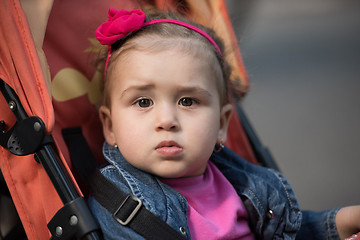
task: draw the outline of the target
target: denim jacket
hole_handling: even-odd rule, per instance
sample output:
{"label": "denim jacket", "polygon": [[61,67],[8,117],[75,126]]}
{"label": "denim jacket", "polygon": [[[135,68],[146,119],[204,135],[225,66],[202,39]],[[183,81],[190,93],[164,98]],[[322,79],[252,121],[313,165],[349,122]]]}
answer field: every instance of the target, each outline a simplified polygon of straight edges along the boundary
{"label": "denim jacket", "polygon": [[[220,153],[213,154],[210,159],[231,183],[242,200],[248,212],[250,226],[257,239],[309,239],[338,239],[335,223],[335,217],[337,210],[328,210],[320,213],[301,211],[293,191],[285,178],[277,171],[253,165],[249,163],[225,147]],[[110,180],[125,193],[130,193],[139,198],[147,209],[164,221],[173,228],[183,234],[187,239],[191,239],[187,221],[187,201],[182,195],[172,188],[160,181],[157,177],[133,167],[124,159],[119,150],[105,143],[103,149],[103,153],[106,159],[110,164],[101,169],[102,174]],[[94,198],[89,197],[89,206],[100,224],[105,239],[144,239],[132,230],[119,224],[106,209],[101,206]]]}

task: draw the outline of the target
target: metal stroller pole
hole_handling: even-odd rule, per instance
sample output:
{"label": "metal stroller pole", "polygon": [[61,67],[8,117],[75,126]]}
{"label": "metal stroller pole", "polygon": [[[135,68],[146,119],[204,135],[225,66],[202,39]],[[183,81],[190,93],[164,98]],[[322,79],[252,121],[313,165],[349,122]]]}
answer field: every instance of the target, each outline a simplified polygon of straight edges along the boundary
{"label": "metal stroller pole", "polygon": [[[53,147],[53,140],[51,136],[39,136],[39,146],[34,146],[28,147],[22,139],[31,141],[29,145],[37,141],[39,131],[45,133],[45,127],[41,119],[36,117],[28,117],[21,104],[14,90],[0,78],[0,89],[17,121],[13,128],[6,132],[2,129],[0,140],[1,145],[8,148],[10,152],[20,156],[35,153],[34,157],[37,162],[41,163],[55,188],[64,205],[64,207],[58,211],[48,225],[49,230],[53,235],[51,239],[72,239],[75,237],[82,239],[91,240],[102,239],[98,225],[94,219],[85,201],[80,195],[73,184],[56,152]],[[2,121],[0,127],[3,128],[5,123]],[[18,139],[14,146],[10,145],[16,142],[12,139]],[[23,131],[28,129],[30,125],[29,131]]]}

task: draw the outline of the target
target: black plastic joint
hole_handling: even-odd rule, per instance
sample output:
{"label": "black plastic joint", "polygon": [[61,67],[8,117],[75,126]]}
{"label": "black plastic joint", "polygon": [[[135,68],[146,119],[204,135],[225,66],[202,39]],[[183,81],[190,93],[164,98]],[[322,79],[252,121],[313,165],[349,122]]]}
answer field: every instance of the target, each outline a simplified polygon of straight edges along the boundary
{"label": "black plastic joint", "polygon": [[19,156],[23,156],[31,154],[36,152],[43,144],[45,133],[45,126],[42,120],[38,117],[29,117],[16,123],[9,131],[5,132],[5,123],[1,120],[0,129],[0,144],[4,147],[8,149],[11,153]]}
{"label": "black plastic joint", "polygon": [[48,228],[52,235],[51,239],[56,240],[79,239],[91,232],[98,231],[100,228],[89,209],[83,197],[80,197],[68,203],[58,211],[48,224]]}

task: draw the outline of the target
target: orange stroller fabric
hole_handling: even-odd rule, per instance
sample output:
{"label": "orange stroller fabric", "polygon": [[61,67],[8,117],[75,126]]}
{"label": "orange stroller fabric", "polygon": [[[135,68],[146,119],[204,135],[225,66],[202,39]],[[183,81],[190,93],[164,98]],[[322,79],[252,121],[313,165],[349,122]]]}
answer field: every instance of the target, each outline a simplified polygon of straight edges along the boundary
{"label": "orange stroller fabric", "polygon": [[[76,126],[82,126],[85,137],[93,150],[96,157],[101,158],[100,150],[102,145],[103,139],[96,109],[96,103],[99,98],[96,88],[98,87],[98,74],[93,67],[91,62],[94,55],[92,45],[96,45],[93,39],[93,31],[105,18],[109,7],[130,9],[136,7],[135,1],[128,0],[80,1],[67,0],[55,1],[50,17],[44,47],[50,68],[53,81],[52,86],[52,100],[49,95],[30,30],[19,0],[1,0],[0,5],[0,77],[12,87],[18,95],[28,115],[40,117],[44,121],[48,134],[52,133],[61,151],[62,160],[67,162],[71,168],[67,150],[61,135],[61,129]],[[10,154],[6,149],[0,148],[0,166],[29,240],[49,239],[50,235],[46,226],[57,210],[63,207],[60,199],[41,165],[35,162],[32,155],[21,157]],[[233,81],[238,83],[238,94],[245,93],[248,87],[248,82],[228,16],[224,0],[170,0],[144,1],[164,10],[168,7],[183,6],[188,14],[192,16],[198,21],[212,27],[226,40],[227,52],[233,53],[229,58],[234,70],[232,77]],[[235,114],[230,124],[229,138],[226,144],[249,161],[256,163],[255,159],[237,116]],[[4,99],[0,96],[0,119],[5,121],[7,130],[14,124],[15,120]]]}
{"label": "orange stroller fabric", "polygon": [[[42,71],[30,31],[19,1],[13,0],[2,0],[0,4],[0,78],[7,82],[17,93],[24,108],[29,116],[39,116],[44,122],[49,133],[54,126],[54,115],[50,97],[45,83]],[[41,165],[35,162],[32,155],[23,157],[19,157],[11,154],[6,150],[2,148],[0,150],[0,167],[6,181],[20,217],[25,228],[29,239],[48,239],[49,235],[46,226],[47,222],[61,205],[61,202]],[[3,97],[0,97],[0,119],[5,121],[8,129],[14,124],[15,120]]]}

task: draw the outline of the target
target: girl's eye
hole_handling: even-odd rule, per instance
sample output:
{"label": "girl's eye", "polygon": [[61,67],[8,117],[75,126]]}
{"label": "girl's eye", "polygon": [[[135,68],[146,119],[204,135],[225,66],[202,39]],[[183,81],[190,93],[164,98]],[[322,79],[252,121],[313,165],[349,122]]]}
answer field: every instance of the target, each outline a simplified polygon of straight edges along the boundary
{"label": "girl's eye", "polygon": [[141,108],[147,108],[153,105],[153,101],[149,99],[143,98],[145,99],[141,99],[136,102],[136,105],[140,107]]}
{"label": "girl's eye", "polygon": [[191,98],[185,97],[186,98],[181,98],[179,101],[179,105],[186,106],[184,107],[189,107],[197,103],[196,102],[195,100]]}

